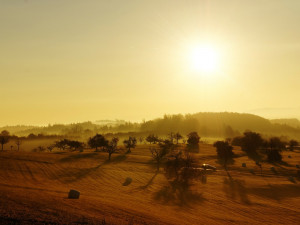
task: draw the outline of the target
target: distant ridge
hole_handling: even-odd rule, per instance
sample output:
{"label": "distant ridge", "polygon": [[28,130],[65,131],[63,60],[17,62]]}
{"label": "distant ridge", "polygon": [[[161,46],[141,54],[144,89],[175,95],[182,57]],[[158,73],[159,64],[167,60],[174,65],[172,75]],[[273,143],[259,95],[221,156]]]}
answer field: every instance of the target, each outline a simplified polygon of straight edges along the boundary
{"label": "distant ridge", "polygon": [[274,119],[270,120],[272,123],[277,124],[287,125],[295,128],[300,128],[300,122],[299,120],[295,118],[290,118],[292,119]]}
{"label": "distant ridge", "polygon": [[36,134],[47,134],[70,135],[81,137],[91,135],[95,133],[119,133],[117,132],[155,133],[161,135],[165,135],[171,132],[181,132],[182,134],[186,134],[192,131],[197,131],[201,136],[222,137],[232,137],[242,134],[245,130],[249,130],[261,133],[266,135],[287,136],[300,139],[300,121],[296,119],[281,119],[271,120],[255,115],[247,113],[223,112],[198,112],[200,113],[181,115],[183,114],[164,115],[163,117],[138,123],[127,122],[122,120],[104,120],[93,122],[88,122],[69,124],[59,124],[40,127],[36,126],[8,126],[0,128],[0,130],[7,130],[12,134],[25,136],[31,133]]}

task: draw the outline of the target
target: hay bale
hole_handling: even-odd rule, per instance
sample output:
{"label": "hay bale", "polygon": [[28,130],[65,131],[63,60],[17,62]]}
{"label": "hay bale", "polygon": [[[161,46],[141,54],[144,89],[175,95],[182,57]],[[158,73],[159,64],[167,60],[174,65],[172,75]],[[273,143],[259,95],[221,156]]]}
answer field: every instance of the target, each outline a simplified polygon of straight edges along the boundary
{"label": "hay bale", "polygon": [[246,167],[246,163],[242,163],[242,167]]}
{"label": "hay bale", "polygon": [[69,192],[68,197],[70,199],[79,199],[80,193],[79,191],[71,189]]}
{"label": "hay bale", "polygon": [[124,182],[123,185],[123,186],[127,186],[128,185],[132,182],[132,178],[128,177],[127,177]]}

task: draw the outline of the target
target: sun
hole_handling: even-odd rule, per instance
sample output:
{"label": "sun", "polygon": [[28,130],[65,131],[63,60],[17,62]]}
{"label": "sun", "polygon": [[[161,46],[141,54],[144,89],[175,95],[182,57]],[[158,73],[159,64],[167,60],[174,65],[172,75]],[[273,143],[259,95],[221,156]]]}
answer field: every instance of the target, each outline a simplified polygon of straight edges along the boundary
{"label": "sun", "polygon": [[208,74],[212,73],[217,71],[219,67],[219,55],[217,50],[212,46],[207,44],[208,45],[201,45],[195,46],[190,49],[189,56],[189,61],[191,69],[196,72],[200,72]]}

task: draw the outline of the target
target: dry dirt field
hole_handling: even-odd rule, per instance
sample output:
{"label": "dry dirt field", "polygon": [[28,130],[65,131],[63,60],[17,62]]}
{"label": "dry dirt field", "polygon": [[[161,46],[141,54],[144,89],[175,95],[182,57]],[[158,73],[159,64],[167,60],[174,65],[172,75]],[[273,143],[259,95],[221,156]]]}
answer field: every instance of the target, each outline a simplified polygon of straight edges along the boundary
{"label": "dry dirt field", "polygon": [[[217,166],[218,171],[208,176],[206,185],[196,181],[190,193],[184,193],[184,199],[175,198],[181,193],[174,194],[165,177],[163,169],[157,174],[147,145],[140,145],[129,154],[113,154],[111,162],[107,162],[107,154],[87,150],[81,153],[77,152],[62,152],[44,153],[24,151],[0,151],[0,224],[300,224],[300,180],[290,181],[288,176],[295,176],[297,171],[296,164],[300,164],[300,151],[282,153],[284,164],[272,165],[264,162],[262,174],[259,168],[239,150],[233,150],[238,155],[233,165],[229,166],[230,179],[222,167],[216,163],[216,152],[212,145],[202,144],[200,148],[200,153],[196,155],[202,163],[209,163]],[[81,192],[80,200],[67,199],[69,189],[75,189]],[[127,176],[132,178],[132,183],[124,185]],[[269,170],[273,165],[277,169],[277,174]],[[242,162],[248,163],[246,169],[241,166]]]}

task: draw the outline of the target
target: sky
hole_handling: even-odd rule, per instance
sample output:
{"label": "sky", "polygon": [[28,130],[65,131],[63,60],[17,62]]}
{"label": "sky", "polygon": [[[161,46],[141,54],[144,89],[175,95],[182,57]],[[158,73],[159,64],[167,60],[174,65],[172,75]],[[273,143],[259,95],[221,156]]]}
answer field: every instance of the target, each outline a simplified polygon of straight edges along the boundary
{"label": "sky", "polygon": [[[122,119],[134,121],[148,120],[168,114],[206,112],[250,112],[269,118],[300,117],[300,104],[298,100],[300,93],[300,0],[253,0],[249,1],[233,0],[199,0],[195,1],[161,0],[142,1],[138,0],[26,0],[0,0],[0,94],[1,98],[0,125],[30,124],[35,125],[89,121],[104,119]],[[210,69],[202,68],[204,64],[212,65]]]}

